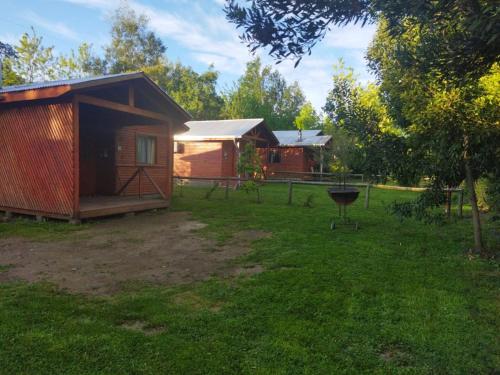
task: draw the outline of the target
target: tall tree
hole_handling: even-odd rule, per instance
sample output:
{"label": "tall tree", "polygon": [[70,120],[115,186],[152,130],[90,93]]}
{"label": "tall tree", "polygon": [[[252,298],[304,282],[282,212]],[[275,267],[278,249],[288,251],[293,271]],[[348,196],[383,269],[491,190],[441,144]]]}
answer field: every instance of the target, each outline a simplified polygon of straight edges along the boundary
{"label": "tall tree", "polygon": [[60,78],[79,78],[89,76],[103,75],[106,71],[106,61],[103,59],[95,55],[92,50],[92,45],[84,42],[79,46],[77,51],[72,50],[68,55],[60,55],[57,61],[57,76]]}
{"label": "tall tree", "polygon": [[395,125],[379,95],[379,88],[373,84],[363,87],[357,82],[352,69],[345,66],[342,60],[335,67],[335,71],[332,82],[333,86],[328,95],[324,109],[326,116],[330,119],[332,124],[330,128],[334,137],[338,135],[339,129],[354,141],[355,147],[350,147],[356,155],[350,158],[349,168],[358,172],[374,176],[378,175],[395,177],[403,184],[414,184],[419,178],[418,168],[410,163],[412,154],[402,131]]}
{"label": "tall tree", "polygon": [[263,66],[259,57],[247,63],[245,74],[236,82],[234,87],[225,94],[225,103],[223,116],[227,118],[237,118],[260,117],[265,118],[268,125],[273,129],[294,129],[294,121],[305,102],[304,94],[296,82],[290,85],[286,81],[280,73],[269,66]]}
{"label": "tall tree", "polygon": [[295,119],[294,123],[297,129],[302,130],[315,129],[320,126],[320,119],[314,108],[310,102],[306,102],[302,107],[299,113]]}
{"label": "tall tree", "polygon": [[148,18],[143,14],[137,14],[127,3],[123,3],[120,7],[116,9],[111,19],[112,23],[111,32],[111,43],[105,49],[105,54],[109,72],[112,73],[118,73],[130,71],[138,71],[145,67],[149,67],[160,64],[166,50],[165,46],[159,37],[152,31],[148,29]]}
{"label": "tall tree", "polygon": [[12,60],[18,57],[14,48],[10,44],[4,43],[0,41],[0,86],[5,85],[7,86],[24,83],[23,82],[22,78],[13,71],[12,66]]}
{"label": "tall tree", "polygon": [[203,120],[216,119],[220,118],[222,108],[224,103],[222,98],[217,91],[218,73],[211,67],[206,71],[200,74],[194,71],[191,67],[187,67],[178,62],[174,63],[164,60],[162,63],[151,67],[146,67],[144,70],[151,78],[163,88],[184,108],[192,115],[194,119]]}
{"label": "tall tree", "polygon": [[54,46],[45,47],[43,44],[43,37],[38,36],[34,28],[31,28],[31,34],[24,33],[21,38],[18,45],[15,46],[17,58],[12,60],[12,70],[25,82],[29,83],[37,81],[43,81],[53,79],[56,77],[56,72],[55,59],[53,55]]}
{"label": "tall tree", "polygon": [[[424,73],[417,67],[409,68],[400,54],[415,54],[421,42],[419,36],[428,26],[408,22],[404,34],[393,36],[389,31],[387,22],[382,21],[377,34],[368,55],[372,66],[375,70],[381,83],[382,95],[393,117],[414,142],[416,148],[423,150],[424,172],[433,179],[434,197],[439,198],[436,192],[447,186],[455,186],[465,179],[470,197],[474,230],[475,248],[479,251],[483,250],[481,231],[481,223],[474,183],[476,179],[496,169],[500,139],[500,119],[498,90],[500,79],[498,65],[494,65],[482,78],[476,79],[471,76],[468,80],[443,80],[441,71],[437,68],[428,70]],[[431,205],[436,203],[431,199],[422,202]]]}

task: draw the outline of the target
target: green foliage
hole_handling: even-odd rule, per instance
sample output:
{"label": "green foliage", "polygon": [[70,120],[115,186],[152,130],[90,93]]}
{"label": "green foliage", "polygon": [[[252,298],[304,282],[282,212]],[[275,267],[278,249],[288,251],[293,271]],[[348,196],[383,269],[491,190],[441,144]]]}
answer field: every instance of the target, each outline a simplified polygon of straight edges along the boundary
{"label": "green foliage", "polygon": [[237,167],[238,173],[247,178],[256,179],[261,179],[264,177],[263,173],[262,162],[260,157],[254,144],[252,143],[246,143],[243,149],[240,154]]}
{"label": "green foliage", "polygon": [[341,167],[371,176],[381,175],[386,176],[390,175],[406,183],[413,183],[420,178],[417,167],[413,167],[409,161],[412,155],[403,132],[393,121],[380,97],[379,88],[373,84],[363,87],[357,82],[352,69],[345,67],[342,59],[335,67],[335,73],[333,77],[333,87],[328,95],[324,110],[331,125],[324,127],[333,137],[333,145],[334,153],[337,157],[334,161],[334,171],[338,171]]}
{"label": "green foliage", "polygon": [[4,58],[2,62],[2,66],[3,80],[2,85],[5,86],[17,85],[25,83],[25,82],[21,76],[20,76],[14,71],[13,66],[13,58]]}
{"label": "green foliage", "polygon": [[148,29],[148,18],[143,14],[138,14],[125,3],[118,7],[111,18],[112,23],[111,32],[111,43],[105,49],[106,60],[109,73],[120,73],[130,71],[137,71],[149,66],[154,66],[160,63],[166,49],[161,39]]}
{"label": "green foliage", "polygon": [[228,119],[249,118],[264,118],[268,126],[274,130],[294,129],[294,121],[298,115],[301,107],[305,104],[304,94],[296,82],[289,85],[281,74],[270,66],[262,66],[260,58],[256,58],[248,63],[244,74],[237,82],[234,87],[225,94],[225,103],[223,111],[223,117]]}
{"label": "green foliage", "polygon": [[365,24],[386,19],[389,31],[394,36],[404,34],[409,22],[417,27],[419,43],[416,49],[400,48],[400,60],[407,68],[417,68],[422,74],[436,69],[440,71],[442,78],[460,81],[481,76],[498,60],[498,44],[500,40],[500,31],[498,27],[500,14],[497,0],[469,1],[460,0],[440,1],[415,0],[410,2],[403,0],[389,1],[371,0],[361,1],[325,0],[284,0],[238,1],[230,0],[225,9],[228,19],[243,30],[242,39],[253,49],[270,47],[269,54],[280,61],[291,58],[296,58],[297,62],[321,40],[332,25],[341,26],[351,23]]}
{"label": "green foliage", "polygon": [[69,55],[60,55],[58,59],[57,68],[57,77],[62,78],[70,79],[73,78],[79,78],[87,76],[94,76],[106,74],[106,61],[95,55],[92,49],[92,45],[85,42],[78,47],[77,53],[73,49]]}
{"label": "green foliage", "polygon": [[299,113],[295,119],[294,124],[297,129],[302,130],[315,129],[319,127],[320,123],[320,119],[311,103],[307,101],[302,107]]}
{"label": "green foliage", "polygon": [[[15,46],[16,54],[16,58],[11,60],[13,72],[24,82],[29,83],[39,81],[51,80],[56,78],[56,62],[53,54],[54,46],[47,47],[43,46],[43,37],[38,36],[34,28],[31,28],[31,33],[24,33],[21,38],[18,45]],[[12,80],[17,80],[17,77],[10,76]]]}
{"label": "green foliage", "polygon": [[217,82],[219,75],[211,66],[207,71],[200,74],[196,72],[190,67],[185,66],[178,62],[173,63],[165,59],[160,64],[150,67],[146,67],[142,70],[147,74],[158,84],[168,92],[170,96],[192,115],[194,119],[202,120],[219,119],[224,101],[217,91]]}
{"label": "green foliage", "polygon": [[486,193],[485,200],[488,206],[488,208],[493,214],[494,220],[500,220],[500,178],[492,175],[487,177],[486,189]]}

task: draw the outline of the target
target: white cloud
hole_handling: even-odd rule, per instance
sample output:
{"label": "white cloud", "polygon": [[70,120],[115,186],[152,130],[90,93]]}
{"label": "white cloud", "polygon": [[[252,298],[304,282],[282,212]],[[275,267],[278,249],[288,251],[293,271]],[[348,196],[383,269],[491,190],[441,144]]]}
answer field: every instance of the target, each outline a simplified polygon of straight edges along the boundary
{"label": "white cloud", "polygon": [[41,27],[49,32],[54,33],[62,37],[73,40],[79,41],[80,39],[77,33],[62,22],[56,22],[46,19],[31,11],[29,11],[24,14],[24,18],[35,26]]}
{"label": "white cloud", "polygon": [[[252,57],[247,48],[238,38],[238,32],[233,25],[228,22],[220,10],[226,0],[213,0],[217,5],[216,12],[210,12],[201,5],[207,5],[204,1],[198,2],[191,1],[185,5],[161,9],[145,4],[137,0],[129,0],[130,6],[138,12],[146,14],[150,20],[150,26],[159,36],[173,40],[183,46],[194,60],[206,65],[213,64],[220,72],[232,75],[243,74],[246,64]],[[268,57],[265,51],[258,51],[265,63],[273,65],[289,81],[298,81],[308,98],[318,110],[320,110],[331,87],[332,66],[340,55],[347,57],[349,65],[353,65],[361,80],[366,81],[371,78],[366,70],[363,56],[375,32],[376,25],[367,25],[363,28],[359,25],[348,25],[341,28],[333,28],[314,50],[314,56],[306,56],[296,69],[293,61],[286,61],[278,65]],[[100,10],[104,15],[119,5],[120,0],[60,0]],[[170,3],[182,4],[186,0],[166,0]]]}
{"label": "white cloud", "polygon": [[326,34],[325,41],[326,45],[337,48],[356,49],[366,49],[369,45],[376,31],[376,24],[366,24],[363,28],[360,23],[356,24],[351,24],[341,27],[335,26]]}

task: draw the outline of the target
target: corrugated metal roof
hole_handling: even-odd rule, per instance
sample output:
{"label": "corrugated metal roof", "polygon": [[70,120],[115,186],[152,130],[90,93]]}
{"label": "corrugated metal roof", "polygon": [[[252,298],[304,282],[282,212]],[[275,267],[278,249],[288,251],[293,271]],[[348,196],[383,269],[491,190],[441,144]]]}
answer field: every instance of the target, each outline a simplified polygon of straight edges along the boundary
{"label": "corrugated metal roof", "polygon": [[123,73],[119,74],[115,74],[93,77],[79,78],[73,79],[61,80],[38,82],[28,84],[9,86],[4,87],[0,88],[0,94],[3,93],[23,91],[54,87],[68,85],[75,85],[79,84],[111,79],[119,77],[124,77],[138,75],[138,73]]}
{"label": "corrugated metal roof", "polygon": [[247,133],[257,126],[264,122],[264,119],[259,118],[257,119],[220,120],[204,121],[190,121],[185,124],[190,128],[190,130],[180,135],[175,135],[175,140],[181,141],[200,140],[237,139],[242,138]]}
{"label": "corrugated metal roof", "polygon": [[322,130],[306,130],[302,131],[302,139],[303,140],[299,141],[299,132],[296,130],[292,130],[288,131],[275,131],[273,132],[278,139],[281,146],[296,147],[315,147],[324,146],[330,141],[332,137],[328,135],[322,135]]}

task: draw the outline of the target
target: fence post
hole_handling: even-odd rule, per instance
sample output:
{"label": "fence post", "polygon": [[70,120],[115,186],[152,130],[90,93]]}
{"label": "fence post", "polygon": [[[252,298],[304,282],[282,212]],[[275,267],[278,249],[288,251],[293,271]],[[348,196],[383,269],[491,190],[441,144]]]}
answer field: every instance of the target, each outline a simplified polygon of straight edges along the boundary
{"label": "fence post", "polygon": [[179,178],[180,193],[180,197],[183,197],[183,192],[184,180],[180,179]]}
{"label": "fence post", "polygon": [[445,212],[449,220],[451,218],[451,214],[452,196],[452,192],[450,187],[448,187],[448,189],[446,191],[446,205]]}
{"label": "fence post", "polygon": [[463,210],[464,192],[462,188],[459,192],[458,212],[459,217],[462,218],[463,216]]}
{"label": "fence post", "polygon": [[365,199],[364,208],[367,209],[369,208],[369,199],[370,189],[370,185],[368,182],[366,185],[365,195]]}
{"label": "fence post", "polygon": [[229,180],[226,180],[225,193],[225,199],[228,199],[229,195]]}
{"label": "fence post", "polygon": [[290,180],[289,179],[288,186],[288,204],[291,205],[292,203],[292,198],[293,186],[293,182]]}

